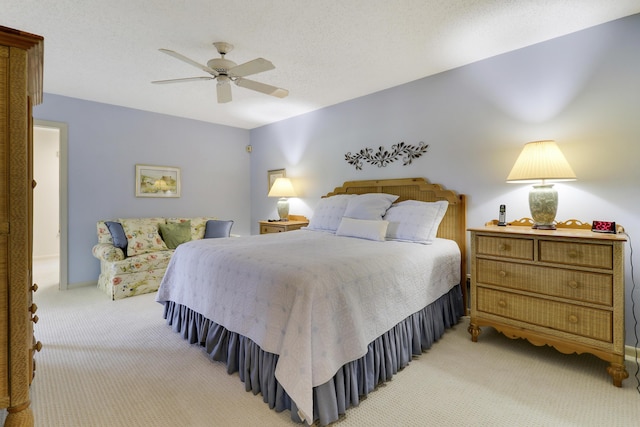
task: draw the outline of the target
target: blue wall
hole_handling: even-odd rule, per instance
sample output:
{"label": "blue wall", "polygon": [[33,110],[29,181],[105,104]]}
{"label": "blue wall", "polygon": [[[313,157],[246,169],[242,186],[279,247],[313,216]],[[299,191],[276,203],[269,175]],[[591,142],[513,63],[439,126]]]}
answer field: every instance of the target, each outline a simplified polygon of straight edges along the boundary
{"label": "blue wall", "polygon": [[[99,273],[99,261],[91,255],[91,248],[96,242],[96,220],[122,217],[169,216],[211,216],[234,219],[234,233],[250,234],[249,170],[250,158],[244,149],[249,142],[249,131],[230,127],[49,94],[45,94],[42,104],[34,108],[34,118],[44,120],[68,123],[68,279],[70,286],[96,281]],[[179,167],[181,171],[182,185],[180,198],[135,198],[135,167],[136,163]]]}
{"label": "blue wall", "polygon": [[[505,54],[251,131],[253,150],[251,168],[252,231],[257,232],[256,220],[276,217],[274,200],[266,197],[265,180],[266,170],[284,168],[302,197],[291,200],[291,213],[310,216],[319,197],[348,180],[411,177],[422,177],[468,195],[468,226],[480,226],[490,219],[497,218],[499,204],[506,204],[508,221],[530,216],[528,205],[528,185],[505,184],[505,180],[524,144],[535,140],[555,138],[577,175],[578,181],[556,184],[559,194],[558,220],[577,219],[587,222],[597,219],[616,221],[624,226],[636,243],[640,240],[640,119],[640,14],[629,17]],[[367,147],[390,146],[401,141],[412,144],[422,141],[430,145],[428,153],[408,166],[396,162],[382,168],[366,164],[360,172],[344,160],[345,154]],[[634,343],[631,298],[630,251],[627,245],[626,278],[627,303],[626,312],[627,344]],[[640,295],[636,291],[635,300],[640,304]]]}

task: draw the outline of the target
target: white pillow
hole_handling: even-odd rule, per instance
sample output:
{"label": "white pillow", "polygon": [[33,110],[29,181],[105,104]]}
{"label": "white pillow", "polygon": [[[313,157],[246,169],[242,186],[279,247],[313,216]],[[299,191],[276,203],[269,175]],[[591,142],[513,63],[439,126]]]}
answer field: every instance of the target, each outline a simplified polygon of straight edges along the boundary
{"label": "white pillow", "polygon": [[336,195],[329,197],[320,199],[315,209],[312,217],[306,229],[321,231],[327,231],[335,233],[340,224],[340,222],[350,199],[356,196],[352,194],[346,194],[344,195]]}
{"label": "white pillow", "polygon": [[378,220],[366,220],[343,217],[339,226],[336,232],[336,235],[341,236],[346,236],[359,238],[378,241],[385,241],[385,237],[388,225],[389,225],[388,221]]}
{"label": "white pillow", "polygon": [[383,193],[368,193],[366,194],[358,195],[355,197],[350,199],[344,213],[344,217],[367,220],[381,220],[387,210],[399,196]]}
{"label": "white pillow", "polygon": [[383,219],[389,221],[386,236],[387,240],[394,240],[414,242],[424,244],[431,244],[436,237],[438,227],[444,216],[448,207],[448,201],[427,202],[423,202],[412,200],[408,200],[393,205],[388,209]]}

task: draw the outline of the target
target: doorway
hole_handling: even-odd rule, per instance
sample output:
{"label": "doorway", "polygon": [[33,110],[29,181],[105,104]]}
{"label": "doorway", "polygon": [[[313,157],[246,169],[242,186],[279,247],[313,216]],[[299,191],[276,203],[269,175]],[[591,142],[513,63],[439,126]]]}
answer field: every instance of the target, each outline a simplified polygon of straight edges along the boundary
{"label": "doorway", "polygon": [[33,270],[34,282],[46,286],[56,286],[61,290],[66,290],[68,286],[68,265],[67,240],[68,236],[67,219],[67,165],[68,141],[67,124],[40,120],[34,120],[33,139],[33,150],[34,180],[38,183],[34,190],[33,205]]}

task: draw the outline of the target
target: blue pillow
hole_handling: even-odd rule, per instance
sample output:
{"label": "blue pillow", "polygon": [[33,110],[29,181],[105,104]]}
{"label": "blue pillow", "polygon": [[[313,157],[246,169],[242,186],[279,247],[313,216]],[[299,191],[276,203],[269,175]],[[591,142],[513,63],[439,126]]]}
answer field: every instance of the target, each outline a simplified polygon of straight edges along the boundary
{"label": "blue pillow", "polygon": [[212,238],[229,237],[232,226],[235,221],[229,220],[209,220],[206,222],[205,233],[204,238]]}
{"label": "blue pillow", "polygon": [[125,233],[121,223],[117,222],[110,221],[106,221],[105,223],[110,232],[113,242],[114,246],[119,248],[123,250],[126,257],[127,251],[128,241]]}

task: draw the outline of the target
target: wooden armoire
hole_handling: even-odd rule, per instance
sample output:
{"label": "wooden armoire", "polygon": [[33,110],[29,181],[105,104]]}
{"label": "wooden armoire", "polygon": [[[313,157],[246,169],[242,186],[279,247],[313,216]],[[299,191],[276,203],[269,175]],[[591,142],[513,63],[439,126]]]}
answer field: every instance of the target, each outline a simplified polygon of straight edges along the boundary
{"label": "wooden armoire", "polygon": [[5,426],[34,426],[34,418],[30,403],[30,387],[35,368],[34,351],[39,351],[41,344],[34,339],[33,324],[37,321],[36,306],[33,302],[32,293],[37,287],[32,281],[32,238],[33,180],[33,130],[32,107],[42,102],[43,62],[43,37],[0,26],[0,350],[0,408],[7,408]]}

